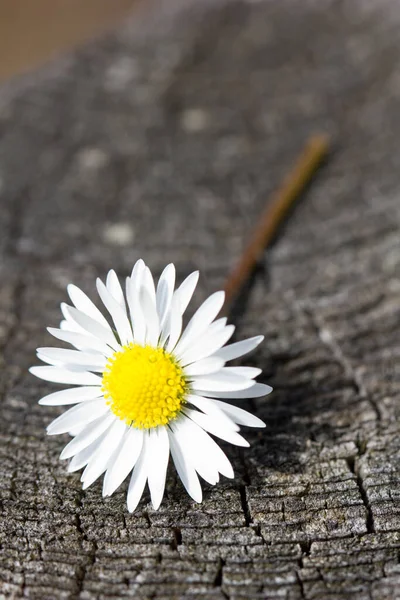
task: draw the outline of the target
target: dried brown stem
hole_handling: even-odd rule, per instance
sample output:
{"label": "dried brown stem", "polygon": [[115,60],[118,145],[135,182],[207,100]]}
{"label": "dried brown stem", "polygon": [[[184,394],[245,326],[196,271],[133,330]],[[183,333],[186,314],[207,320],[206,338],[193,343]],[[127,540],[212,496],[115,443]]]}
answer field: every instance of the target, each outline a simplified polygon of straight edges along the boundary
{"label": "dried brown stem", "polygon": [[326,155],[329,147],[329,141],[327,136],[322,134],[316,134],[310,137],[293,169],[288,175],[279,189],[275,192],[251,237],[250,242],[244,251],[238,263],[227,279],[225,285],[226,296],[224,309],[226,313],[250,276],[265,250],[273,241],[278,230],[294,203],[306,186]]}

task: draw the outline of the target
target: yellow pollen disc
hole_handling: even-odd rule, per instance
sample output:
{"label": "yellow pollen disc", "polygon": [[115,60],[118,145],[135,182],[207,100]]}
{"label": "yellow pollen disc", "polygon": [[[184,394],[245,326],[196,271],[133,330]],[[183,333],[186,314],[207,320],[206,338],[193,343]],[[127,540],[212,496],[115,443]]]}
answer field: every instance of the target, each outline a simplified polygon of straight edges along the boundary
{"label": "yellow pollen disc", "polygon": [[177,416],[185,399],[188,389],[182,369],[170,354],[163,349],[149,346],[143,347],[137,344],[129,344],[113,354],[108,361],[102,378],[102,391],[113,413],[128,424],[141,429],[147,429],[167,424]]}

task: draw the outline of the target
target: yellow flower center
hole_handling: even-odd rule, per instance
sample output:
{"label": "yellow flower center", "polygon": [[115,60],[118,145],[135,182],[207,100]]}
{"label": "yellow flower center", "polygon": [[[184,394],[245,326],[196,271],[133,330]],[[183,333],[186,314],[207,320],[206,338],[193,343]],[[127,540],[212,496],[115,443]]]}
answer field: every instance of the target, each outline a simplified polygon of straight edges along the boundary
{"label": "yellow flower center", "polygon": [[185,399],[188,388],[182,369],[171,355],[162,348],[156,348],[149,346],[143,347],[137,344],[129,344],[109,358],[102,378],[102,391],[113,413],[128,424],[141,429],[147,429],[167,424],[177,416]]}

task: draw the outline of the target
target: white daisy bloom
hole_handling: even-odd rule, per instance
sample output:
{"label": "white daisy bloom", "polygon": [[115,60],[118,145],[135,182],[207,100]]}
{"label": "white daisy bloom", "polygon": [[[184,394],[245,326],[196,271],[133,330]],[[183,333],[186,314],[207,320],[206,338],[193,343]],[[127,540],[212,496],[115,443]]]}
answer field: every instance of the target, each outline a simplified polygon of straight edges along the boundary
{"label": "white daisy bloom", "polygon": [[127,498],[128,511],[132,511],[138,506],[147,481],[154,510],[159,507],[163,497],[168,463],[171,455],[179,476],[189,495],[198,503],[203,499],[198,475],[213,485],[218,482],[220,473],[231,479],[234,475],[230,461],[209,434],[239,446],[249,446],[248,442],[239,434],[239,426],[264,427],[264,422],[251,414],[224,401],[233,398],[255,398],[268,394],[273,388],[254,381],[262,370],[249,367],[230,367],[225,364],[255,349],[264,338],[259,336],[226,345],[234,331],[234,326],[226,324],[225,317],[215,320],[224,303],[224,292],[216,292],[203,303],[183,330],[182,319],[198,281],[198,272],[191,273],[175,291],[175,269],[173,264],[168,265],[161,275],[156,288],[149,268],[140,259],[127,279],[125,295],[114,271],[109,272],[105,283],[97,279],[98,293],[111,318],[109,322],[88,297],[74,285],[67,286],[72,305],[61,304],[64,317],[59,329],[47,329],[53,336],[71,345],[74,349],[44,347],[37,350],[38,358],[49,365],[30,368],[31,373],[44,380],[75,386],[43,397],[38,404],[54,406],[75,404],[46,428],[49,435],[68,433],[73,437],[61,454],[61,459],[72,459],[68,466],[70,472],[85,468],[81,478],[84,490],[104,473],[103,496],[110,496],[132,471]]}

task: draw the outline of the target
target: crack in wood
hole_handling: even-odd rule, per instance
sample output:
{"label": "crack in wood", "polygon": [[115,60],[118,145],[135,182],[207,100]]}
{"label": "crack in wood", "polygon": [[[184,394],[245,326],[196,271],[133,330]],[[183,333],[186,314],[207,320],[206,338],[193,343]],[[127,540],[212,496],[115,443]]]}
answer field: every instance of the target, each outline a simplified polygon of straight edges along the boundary
{"label": "crack in wood", "polygon": [[173,527],[172,529],[173,535],[173,540],[171,544],[172,549],[175,550],[182,544],[182,533],[181,528],[177,527]]}
{"label": "crack in wood", "polygon": [[[79,600],[80,596],[83,591],[88,568],[94,564],[96,560],[97,545],[94,540],[89,540],[86,532],[82,524],[80,512],[83,507],[82,499],[84,494],[83,490],[79,490],[77,501],[76,524],[76,528],[80,535],[81,539],[81,547],[85,554],[86,560],[84,564],[77,567],[76,572],[76,591],[72,600]],[[90,549],[89,553],[85,547],[85,543]]]}
{"label": "crack in wood", "polygon": [[253,522],[253,518],[252,518],[247,498],[246,486],[240,486],[239,489],[241,504],[245,520],[246,527],[250,527]]}
{"label": "crack in wood", "polygon": [[361,471],[359,467],[358,462],[359,455],[355,457],[348,457],[346,460],[350,471],[354,474],[358,489],[364,506],[366,511],[366,525],[367,533],[371,534],[375,533],[374,521],[372,509],[368,496],[367,490],[365,486]]}

